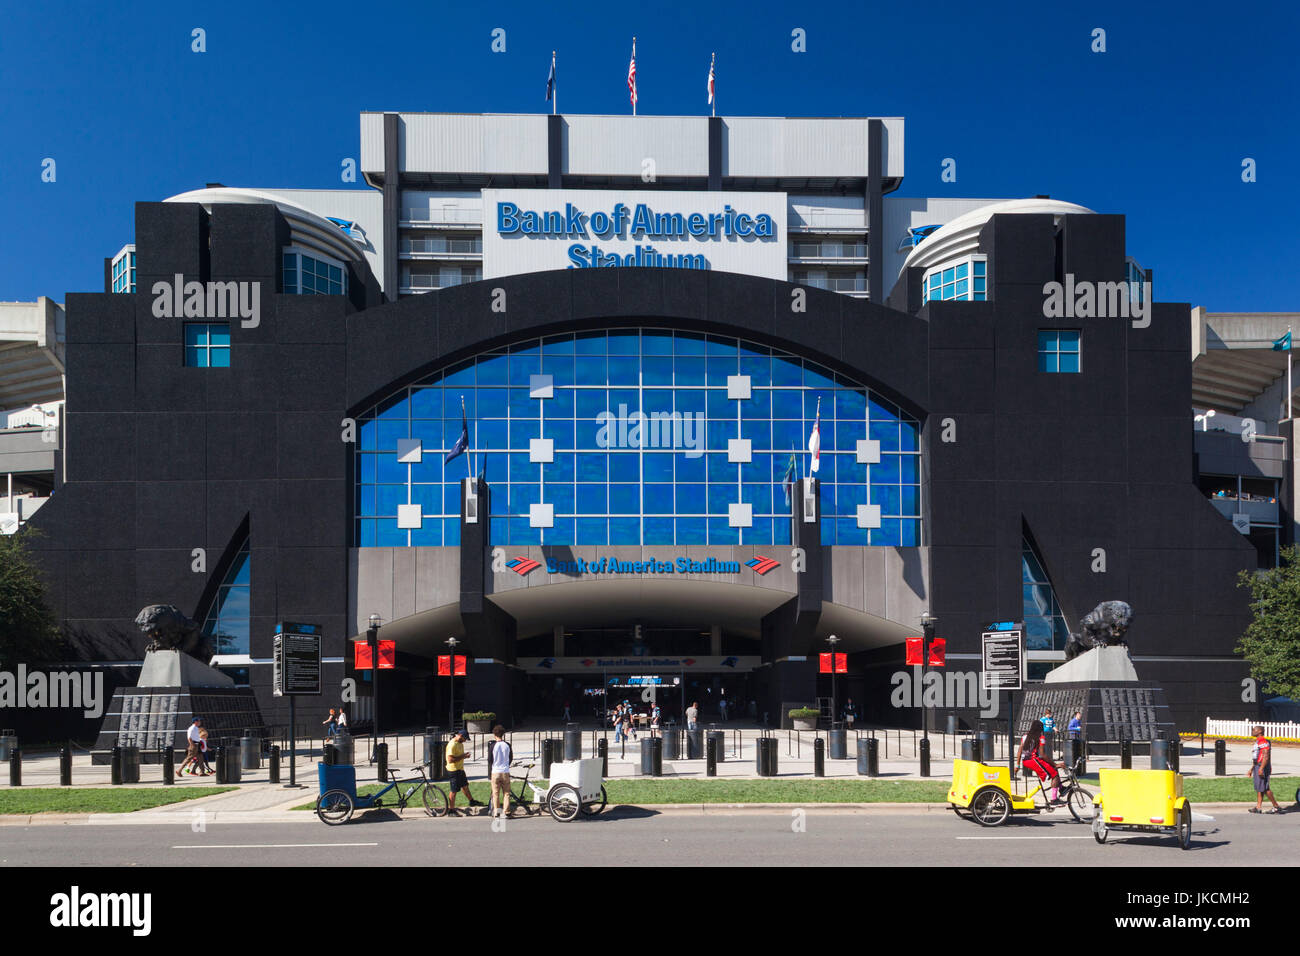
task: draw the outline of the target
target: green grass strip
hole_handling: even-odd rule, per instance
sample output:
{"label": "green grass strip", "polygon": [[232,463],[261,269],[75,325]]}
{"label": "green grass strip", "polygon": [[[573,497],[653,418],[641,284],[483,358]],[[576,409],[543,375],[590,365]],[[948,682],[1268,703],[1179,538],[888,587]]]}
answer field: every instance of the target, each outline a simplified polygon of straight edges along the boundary
{"label": "green grass strip", "polygon": [[65,789],[41,788],[0,790],[0,815],[25,815],[45,813],[126,813],[178,803],[238,789],[234,787],[187,787],[161,789],[127,788],[102,789],[96,788],[69,788]]}

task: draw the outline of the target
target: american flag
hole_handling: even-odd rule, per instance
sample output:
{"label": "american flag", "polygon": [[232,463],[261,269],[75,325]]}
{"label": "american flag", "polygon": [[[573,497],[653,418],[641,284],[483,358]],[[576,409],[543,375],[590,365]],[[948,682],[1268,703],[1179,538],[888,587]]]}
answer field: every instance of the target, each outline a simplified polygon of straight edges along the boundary
{"label": "american flag", "polygon": [[711,63],[707,81],[708,95],[708,101],[709,105],[713,105],[715,96],[715,70],[714,68],[715,54],[711,56]]}
{"label": "american flag", "polygon": [[635,52],[636,37],[634,37],[633,41],[631,58],[629,66],[627,80],[630,96],[630,101],[634,111],[637,103],[636,71]]}

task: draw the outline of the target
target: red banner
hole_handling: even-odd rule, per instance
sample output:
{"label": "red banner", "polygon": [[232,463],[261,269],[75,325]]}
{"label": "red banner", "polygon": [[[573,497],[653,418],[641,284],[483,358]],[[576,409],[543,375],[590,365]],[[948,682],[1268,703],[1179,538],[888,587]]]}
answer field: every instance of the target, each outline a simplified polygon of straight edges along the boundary
{"label": "red banner", "polygon": [[370,645],[364,642],[354,642],[354,670],[369,670],[374,667]]}
{"label": "red banner", "polygon": [[823,652],[819,654],[819,673],[831,673],[831,654]]}
{"label": "red banner", "polygon": [[378,667],[381,669],[394,669],[395,665],[395,641],[388,641],[382,640],[378,642],[378,654],[379,660]]}
{"label": "red banner", "polygon": [[909,666],[918,666],[922,665],[924,660],[923,653],[924,637],[913,637],[906,639],[906,658],[905,663]]}
{"label": "red banner", "polygon": [[465,656],[460,655],[456,655],[454,659],[454,676],[466,676],[466,668],[467,660]]}
{"label": "red banner", "polygon": [[462,655],[455,655],[454,660],[454,664],[451,655],[438,655],[438,670],[437,672],[439,676],[466,676],[466,668],[467,658]]}
{"label": "red banner", "polygon": [[931,641],[929,649],[929,666],[941,667],[945,666],[946,651],[946,639],[936,638]]}
{"label": "red banner", "polygon": [[836,653],[834,656],[834,665],[835,673],[840,674],[847,673],[847,655],[843,653]]}
{"label": "red banner", "polygon": [[824,652],[819,654],[819,673],[831,673],[833,667],[834,673],[847,673],[847,655],[844,653],[833,653]]}

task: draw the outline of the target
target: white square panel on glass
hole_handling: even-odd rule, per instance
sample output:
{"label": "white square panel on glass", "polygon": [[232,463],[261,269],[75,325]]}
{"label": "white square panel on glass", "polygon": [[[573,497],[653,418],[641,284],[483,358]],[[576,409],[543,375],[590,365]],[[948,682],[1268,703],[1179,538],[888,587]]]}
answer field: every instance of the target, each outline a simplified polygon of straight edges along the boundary
{"label": "white square panel on glass", "polygon": [[727,377],[727,383],[728,399],[734,399],[747,400],[751,398],[751,377],[748,375],[735,375]]}
{"label": "white square panel on glass", "polygon": [[881,525],[881,510],[879,505],[865,504],[859,504],[856,509],[857,527],[867,529],[878,529]]}
{"label": "white square panel on glass", "polygon": [[529,461],[533,463],[554,463],[554,440],[547,438],[532,438],[529,445]]}
{"label": "white square panel on glass", "polygon": [[730,503],[728,507],[728,518],[730,527],[743,528],[753,527],[753,507],[751,503]]}
{"label": "white square panel on glass", "polygon": [[399,463],[410,464],[418,464],[422,462],[422,443],[420,439],[397,439],[397,455]]}
{"label": "white square panel on glass", "polygon": [[874,464],[880,462],[880,444],[879,440],[861,439],[856,441],[856,461],[860,464]]}
{"label": "white square panel on glass", "polygon": [[752,444],[750,439],[738,438],[729,438],[728,443],[728,463],[750,463],[752,459]]}
{"label": "white square panel on glass", "polygon": [[550,503],[534,503],[529,506],[529,525],[533,528],[550,528],[554,526],[554,505]]}
{"label": "white square panel on glass", "polygon": [[417,504],[397,505],[397,525],[399,529],[405,529],[418,530],[422,528],[421,506]]}
{"label": "white square panel on glass", "polygon": [[549,374],[531,374],[529,384],[530,398],[537,399],[553,399],[553,376]]}

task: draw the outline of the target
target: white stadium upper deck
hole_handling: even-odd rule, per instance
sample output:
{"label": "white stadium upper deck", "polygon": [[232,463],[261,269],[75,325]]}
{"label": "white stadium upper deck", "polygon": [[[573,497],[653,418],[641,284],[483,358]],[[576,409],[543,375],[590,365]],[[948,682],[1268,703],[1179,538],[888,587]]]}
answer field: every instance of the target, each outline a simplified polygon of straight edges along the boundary
{"label": "white stadium upper deck", "polygon": [[[550,171],[548,114],[399,113],[396,164],[405,185],[546,187]],[[629,185],[645,188],[706,188],[710,170],[710,118],[702,116],[630,116],[562,114],[558,116],[562,186],[579,188]],[[719,117],[722,187],[735,190],[774,190],[849,191],[863,188],[869,170],[869,118],[809,118]],[[368,182],[378,186],[385,182],[384,112],[361,113],[361,168]],[[881,118],[884,192],[897,188],[904,174],[903,118]],[[654,161],[654,182],[643,178],[646,159]]]}

